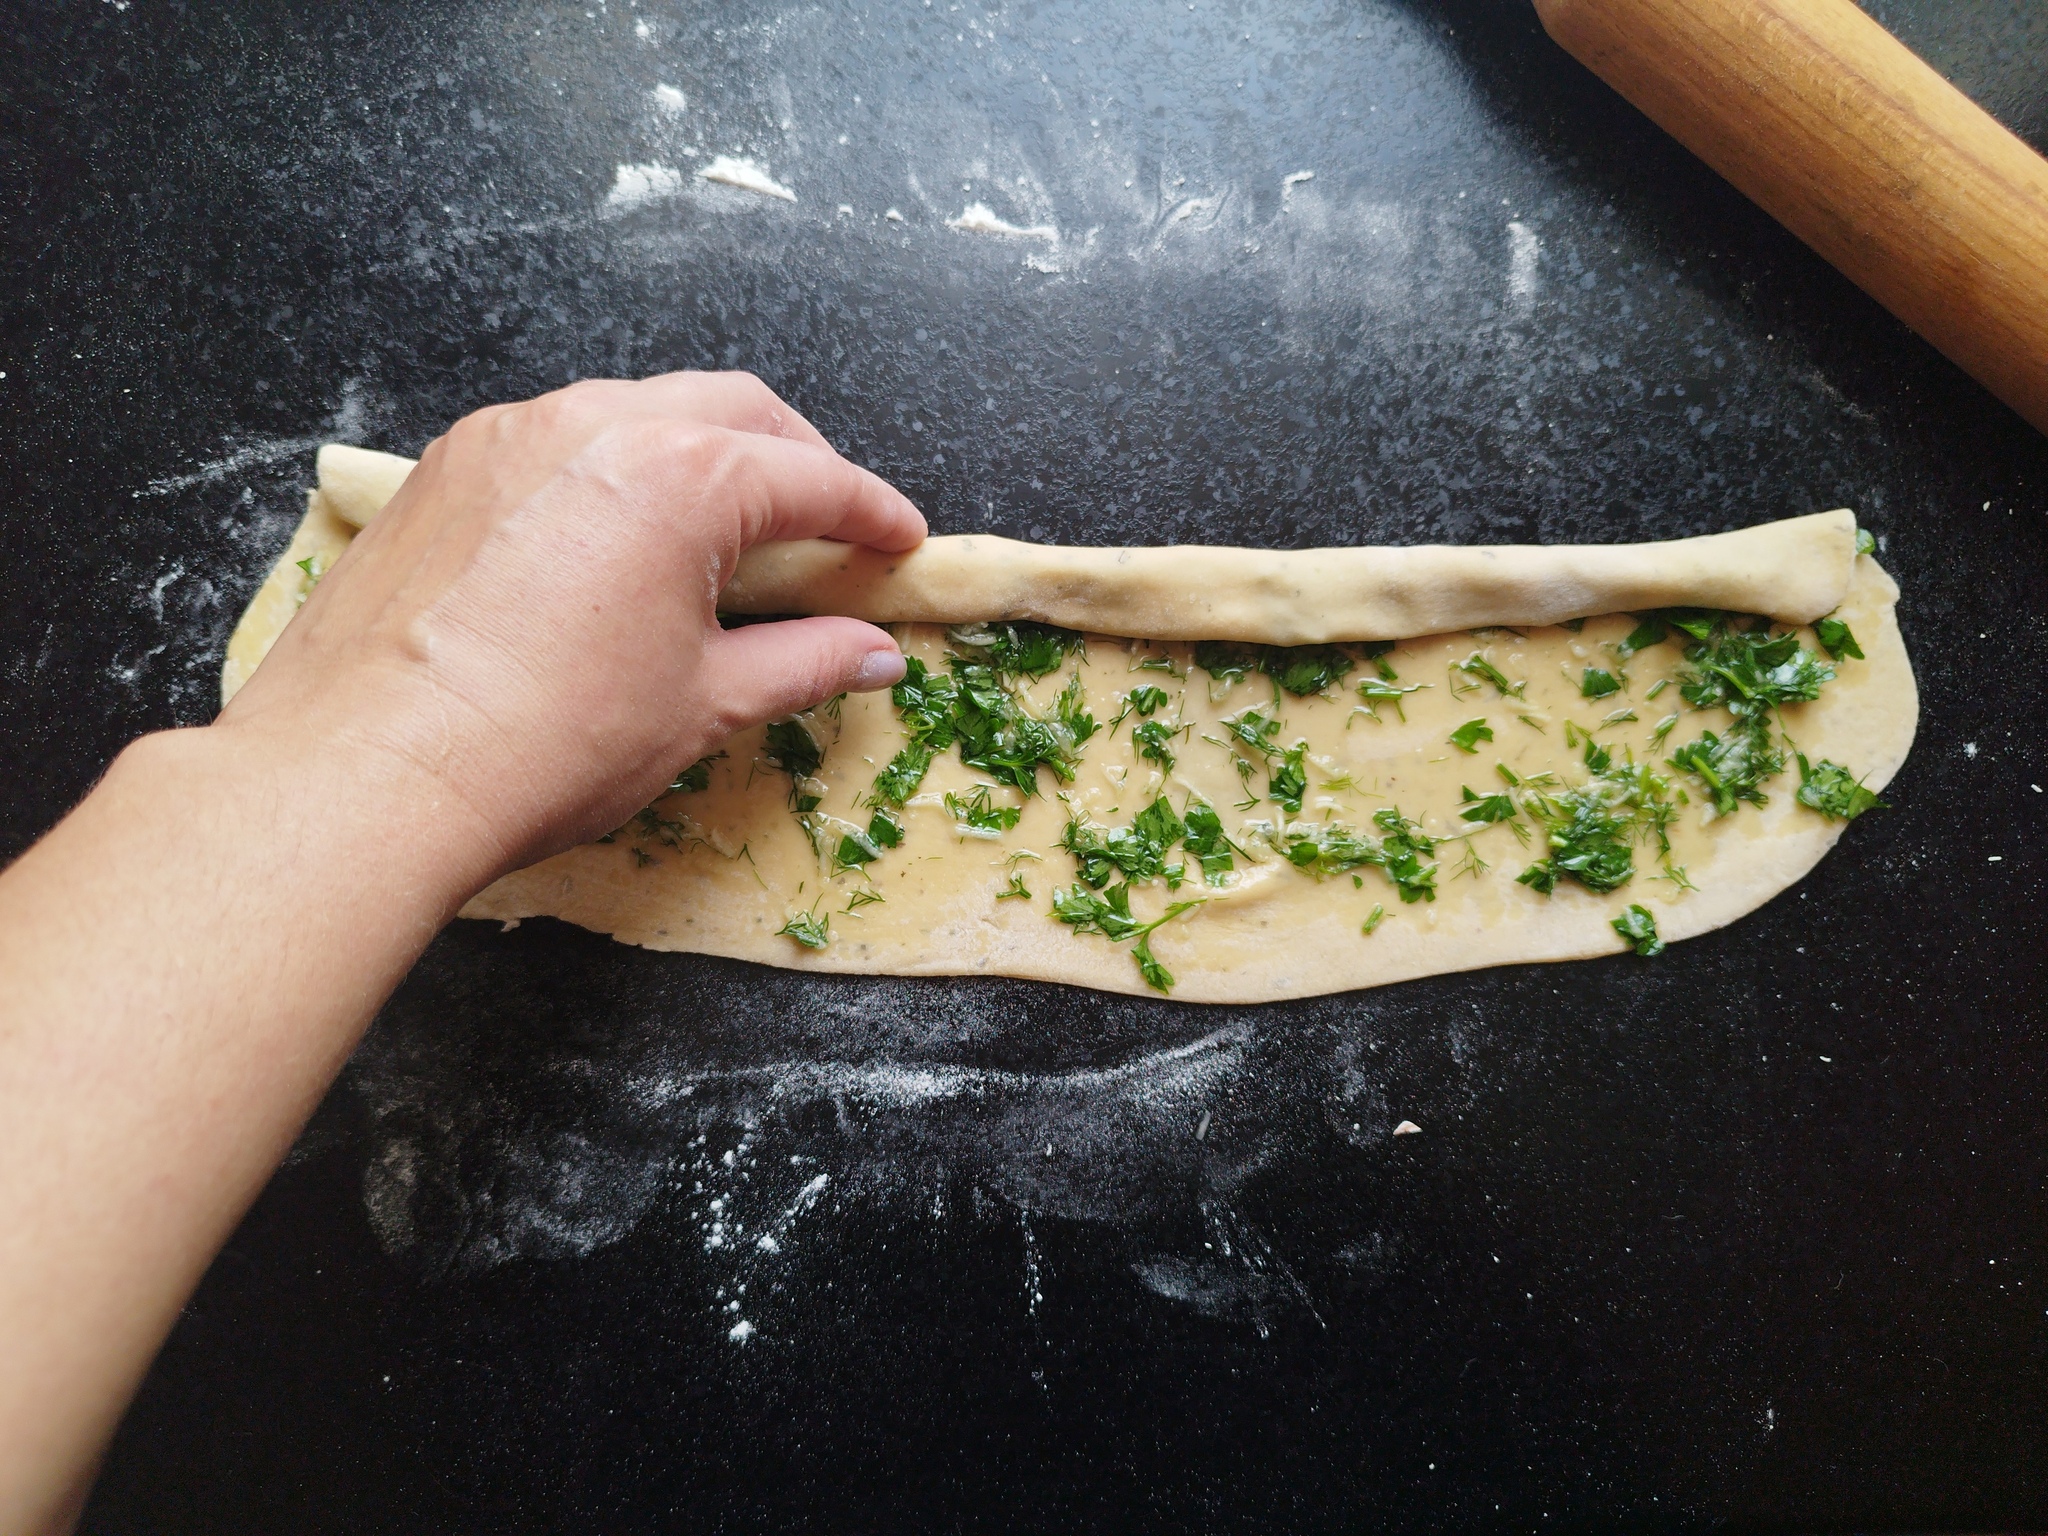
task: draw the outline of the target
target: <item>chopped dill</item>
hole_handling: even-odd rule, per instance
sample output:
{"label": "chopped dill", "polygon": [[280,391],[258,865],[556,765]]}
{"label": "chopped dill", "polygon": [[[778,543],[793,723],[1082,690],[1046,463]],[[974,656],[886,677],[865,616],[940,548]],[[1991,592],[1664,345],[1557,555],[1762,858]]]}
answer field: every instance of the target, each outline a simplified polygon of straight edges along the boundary
{"label": "chopped dill", "polygon": [[831,938],[829,918],[812,911],[792,915],[781,929],[777,929],[778,936],[786,936],[805,948],[821,950],[829,944]]}
{"label": "chopped dill", "polygon": [[711,764],[726,758],[727,754],[722,750],[700,759],[678,773],[669,786],[668,793],[700,793],[709,789]]}

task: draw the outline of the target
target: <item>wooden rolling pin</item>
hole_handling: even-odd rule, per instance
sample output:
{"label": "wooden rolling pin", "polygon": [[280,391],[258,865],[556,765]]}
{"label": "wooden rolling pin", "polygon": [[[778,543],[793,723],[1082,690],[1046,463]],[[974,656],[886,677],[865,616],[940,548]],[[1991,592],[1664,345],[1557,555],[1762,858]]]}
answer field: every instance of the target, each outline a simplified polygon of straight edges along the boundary
{"label": "wooden rolling pin", "polygon": [[1847,0],[1534,0],[1542,23],[1557,42],[2038,429],[2048,433],[2048,164]]}

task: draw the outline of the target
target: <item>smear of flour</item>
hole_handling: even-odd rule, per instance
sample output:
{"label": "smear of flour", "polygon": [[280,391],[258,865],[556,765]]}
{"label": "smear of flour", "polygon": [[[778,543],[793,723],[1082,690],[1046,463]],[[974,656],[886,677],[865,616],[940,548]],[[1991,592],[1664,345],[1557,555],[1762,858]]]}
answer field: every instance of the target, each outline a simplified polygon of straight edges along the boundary
{"label": "smear of flour", "polygon": [[774,180],[764,168],[748,158],[720,155],[694,173],[698,179],[730,186],[768,197],[794,203],[798,198],[792,189]]}
{"label": "smear of flour", "polygon": [[243,445],[188,472],[153,479],[142,489],[130,494],[136,499],[173,494],[202,486],[219,484],[248,470],[262,467],[312,452],[327,441],[356,441],[368,430],[369,416],[362,378],[344,380],[340,400],[321,432],[309,435],[265,439]]}
{"label": "smear of flour", "polygon": [[681,191],[684,181],[681,171],[662,164],[652,162],[643,164],[619,164],[616,169],[614,182],[605,201],[605,210],[612,212],[627,211],[661,199],[672,197]]}
{"label": "smear of flour", "polygon": [[1282,183],[1283,201],[1291,195],[1296,186],[1315,179],[1315,171],[1305,169],[1296,171],[1285,176]]}
{"label": "smear of flour", "polygon": [[1541,238],[1523,222],[1516,221],[1508,223],[1509,247],[1509,266],[1508,291],[1512,297],[1525,300],[1533,297],[1538,283],[1537,266],[1542,250]]}
{"label": "smear of flour", "polygon": [[945,221],[948,227],[960,232],[1047,241],[1057,244],[1060,238],[1058,229],[1051,225],[1019,226],[1004,220],[985,204],[977,201],[967,205],[959,216]]}
{"label": "smear of flour", "polygon": [[651,95],[655,108],[663,114],[671,116],[681,116],[687,109],[687,100],[684,92],[677,88],[666,84],[657,84],[652,90]]}

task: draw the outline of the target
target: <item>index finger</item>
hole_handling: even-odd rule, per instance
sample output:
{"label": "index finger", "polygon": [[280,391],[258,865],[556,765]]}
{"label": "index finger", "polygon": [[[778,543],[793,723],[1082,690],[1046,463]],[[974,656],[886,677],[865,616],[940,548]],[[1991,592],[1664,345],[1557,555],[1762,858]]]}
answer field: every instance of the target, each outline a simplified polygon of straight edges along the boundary
{"label": "index finger", "polygon": [[824,538],[863,545],[890,554],[914,549],[928,534],[923,514],[886,480],[846,460],[828,447],[718,427],[694,426],[655,433],[649,451],[700,497],[708,488],[714,501],[734,509],[741,550],[763,542]]}

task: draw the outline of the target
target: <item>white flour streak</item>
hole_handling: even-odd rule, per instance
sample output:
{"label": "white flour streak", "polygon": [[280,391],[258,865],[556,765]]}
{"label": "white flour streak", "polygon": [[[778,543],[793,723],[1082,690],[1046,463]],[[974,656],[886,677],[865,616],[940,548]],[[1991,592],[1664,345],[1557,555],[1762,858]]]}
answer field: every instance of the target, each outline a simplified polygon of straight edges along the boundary
{"label": "white flour streak", "polygon": [[1315,172],[1311,170],[1299,170],[1285,176],[1282,183],[1283,201],[1290,196],[1295,186],[1313,180],[1315,176]]}
{"label": "white flour streak", "polygon": [[367,431],[368,417],[361,378],[352,377],[343,382],[340,400],[321,435],[267,439],[249,444],[182,474],[154,479],[142,490],[131,493],[133,498],[172,494],[204,485],[215,485],[243,471],[276,463],[316,449],[325,442],[358,440]]}
{"label": "white flour streak", "polygon": [[682,190],[683,175],[673,167],[651,162],[646,164],[621,164],[617,166],[613,185],[607,196],[604,207],[609,212],[623,212],[657,200],[674,196]]}
{"label": "white flour streak", "polygon": [[651,93],[655,108],[666,115],[679,116],[687,109],[687,100],[685,94],[679,89],[666,84],[656,84]]}
{"label": "white flour streak", "polygon": [[792,203],[797,201],[796,194],[789,188],[774,180],[766,170],[748,158],[719,155],[708,164],[698,169],[695,174],[698,179],[730,186]]}
{"label": "white flour streak", "polygon": [[1508,289],[1510,296],[1525,300],[1533,297],[1538,283],[1537,266],[1542,250],[1541,238],[1523,223],[1516,221],[1508,224],[1510,251]]}
{"label": "white flour streak", "polygon": [[820,1173],[804,1185],[795,1198],[769,1230],[758,1237],[756,1245],[760,1251],[771,1254],[780,1253],[782,1240],[791,1224],[813,1207],[829,1183],[829,1175]]}
{"label": "white flour streak", "polygon": [[999,217],[984,202],[969,203],[959,216],[945,221],[948,227],[961,232],[1048,241],[1057,244],[1060,237],[1056,227],[1049,225],[1017,226]]}
{"label": "white flour streak", "polygon": [[217,484],[244,470],[275,463],[317,449],[327,438],[322,435],[268,440],[243,447],[184,474],[153,479],[143,490],[132,493],[135,498],[168,495],[203,485]]}

